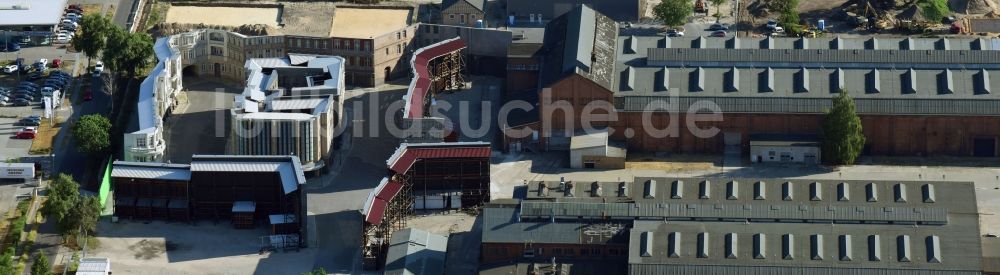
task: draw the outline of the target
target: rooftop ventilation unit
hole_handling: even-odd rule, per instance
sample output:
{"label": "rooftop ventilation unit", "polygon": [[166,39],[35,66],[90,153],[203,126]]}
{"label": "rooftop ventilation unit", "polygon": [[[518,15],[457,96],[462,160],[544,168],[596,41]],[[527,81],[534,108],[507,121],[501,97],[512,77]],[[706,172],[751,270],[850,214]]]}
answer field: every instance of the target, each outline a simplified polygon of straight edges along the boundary
{"label": "rooftop ventilation unit", "polygon": [[882,91],[881,87],[881,83],[880,70],[876,69],[874,69],[867,75],[869,86],[868,84],[869,89],[869,93],[879,93]]}
{"label": "rooftop ventilation unit", "polygon": [[725,258],[732,259],[736,259],[738,256],[738,237],[737,233],[728,233],[725,237],[725,248],[726,252],[725,254]]}
{"label": "rooftop ventilation unit", "polygon": [[794,244],[794,235],[790,234],[784,234],[782,237],[782,259],[789,260],[793,260],[795,256],[794,249],[795,245]]}
{"label": "rooftop ventilation unit", "polygon": [[837,189],[837,193],[838,201],[849,201],[850,199],[850,191],[849,184],[845,182],[841,182],[840,184],[839,182]]}
{"label": "rooftop ventilation unit", "polygon": [[926,238],[926,243],[927,261],[931,263],[941,263],[940,239],[937,235],[933,235]]}
{"label": "rooftop ventilation unit", "polygon": [[782,199],[788,201],[792,200],[793,198],[793,186],[792,182],[786,182],[782,184]]}
{"label": "rooftop ventilation unit", "polygon": [[739,73],[739,69],[733,66],[730,71],[727,73],[725,81],[726,83],[725,92],[737,92],[739,89],[739,80],[740,82]]}
{"label": "rooftop ventilation unit", "polygon": [[796,43],[796,48],[799,49],[808,49],[808,38],[805,37],[799,38]]}
{"label": "rooftop ventilation unit", "polygon": [[990,94],[992,89],[991,84],[989,73],[986,69],[981,69],[979,73],[975,76],[976,84],[974,88],[976,94]]}
{"label": "rooftop ventilation unit", "polygon": [[900,44],[900,49],[907,50],[916,50],[916,47],[915,42],[912,38],[908,37],[900,41],[901,45]]}
{"label": "rooftop ventilation unit", "polygon": [[574,184],[571,182],[569,182],[565,184],[564,192],[564,196],[569,197],[574,197]]}
{"label": "rooftop ventilation unit", "polygon": [[661,91],[667,91],[669,88],[669,69],[665,67],[663,69],[658,72],[659,80],[661,80],[657,84],[656,90]]}
{"label": "rooftop ventilation unit", "polygon": [[711,188],[711,184],[709,180],[705,180],[700,183],[699,188],[699,198],[702,199],[709,199],[710,197]]}
{"label": "rooftop ventilation unit", "polygon": [[697,235],[697,258],[709,258],[709,232],[702,232]]}
{"label": "rooftop ventilation unit", "polygon": [[624,85],[623,89],[628,91],[632,91],[635,90],[635,86],[636,72],[635,68],[634,68],[630,66],[623,72],[624,76]]}
{"label": "rooftop ventilation unit", "polygon": [[845,73],[842,69],[838,68],[834,71],[833,77],[834,79],[833,86],[834,84],[834,91],[832,92],[838,92],[842,91],[846,89],[846,77]]}
{"label": "rooftop ventilation unit", "polygon": [[911,256],[910,241],[910,237],[907,235],[901,235],[897,237],[897,256],[899,262],[910,262],[912,258]]}
{"label": "rooftop ventilation unit", "polygon": [[877,202],[878,200],[878,193],[877,184],[875,183],[868,183],[866,186],[866,196],[867,196],[866,200],[869,202]]}
{"label": "rooftop ventilation unit", "polygon": [[917,92],[917,78],[916,71],[912,68],[907,70],[907,72],[903,74],[903,88],[902,92],[905,94],[913,94]]}
{"label": "rooftop ventilation unit", "polygon": [[869,261],[881,261],[882,255],[881,239],[879,235],[868,235],[868,255]]}
{"label": "rooftop ventilation unit", "polygon": [[808,69],[804,67],[802,67],[799,72],[798,77],[798,85],[796,88],[796,92],[809,92],[810,88],[810,74]]}
{"label": "rooftop ventilation unit", "polygon": [[894,185],[895,202],[906,202],[907,200],[906,189],[905,185],[901,183],[898,183]]}
{"label": "rooftop ventilation unit", "polygon": [[621,182],[619,183],[618,192],[618,196],[621,197],[627,197],[629,196],[628,187],[626,182]]}
{"label": "rooftop ventilation unit", "polygon": [[699,37],[692,41],[692,48],[700,49],[703,48],[708,48],[707,41],[705,37],[703,36],[699,36]]}
{"label": "rooftop ventilation unit", "polygon": [[673,258],[679,258],[681,254],[680,250],[681,240],[681,232],[673,232],[669,234],[668,243],[668,257]]}
{"label": "rooftop ventilation unit", "polygon": [[653,232],[646,231],[641,233],[640,238],[640,253],[641,257],[651,257],[653,254]]}
{"label": "rooftop ventilation unit", "polygon": [[763,90],[766,92],[774,92],[776,91],[775,82],[775,70],[769,67],[764,71],[765,85],[765,86]]}
{"label": "rooftop ventilation unit", "polygon": [[766,235],[762,234],[763,233],[758,233],[753,236],[753,258],[758,259],[762,259],[766,258]]}
{"label": "rooftop ventilation unit", "polygon": [[988,45],[989,45],[987,40],[983,38],[977,38],[971,42],[970,48],[973,50],[988,50],[990,49]]}
{"label": "rooftop ventilation unit", "polygon": [[934,203],[936,200],[935,190],[933,184],[926,184],[922,186],[923,200],[923,202],[928,203]]}
{"label": "rooftop ventilation unit", "polygon": [[939,91],[939,94],[952,94],[956,92],[955,87],[955,79],[953,71],[950,69],[945,69],[943,73],[942,73],[940,77],[940,81],[944,83]]}
{"label": "rooftop ventilation unit", "polygon": [[727,41],[727,46],[731,49],[739,49],[740,47],[739,42],[739,38],[737,37],[733,37]]}
{"label": "rooftop ventilation unit", "polygon": [[656,180],[649,180],[644,183],[644,198],[650,199],[651,198],[655,198],[656,188]]}
{"label": "rooftop ventilation unit", "polygon": [[822,188],[821,183],[818,182],[814,182],[810,184],[810,200],[813,201],[821,201],[822,199]]}
{"label": "rooftop ventilation unit", "polygon": [[541,197],[547,197],[548,195],[548,189],[545,182],[539,182],[538,187],[538,196]]}
{"label": "rooftop ventilation unit", "polygon": [[683,181],[679,180],[675,180],[672,184],[671,189],[671,198],[674,199],[681,199],[683,196]]}
{"label": "rooftop ventilation unit", "polygon": [[810,240],[811,243],[810,248],[811,252],[811,256],[810,256],[812,260],[823,260],[824,255],[823,254],[823,235],[819,234],[811,235]]}
{"label": "rooftop ventilation unit", "polygon": [[935,42],[935,45],[936,49],[941,50],[950,50],[950,46],[948,40],[949,39],[941,38]]}
{"label": "rooftop ventilation unit", "polygon": [[877,38],[871,38],[865,42],[865,48],[871,50],[877,50],[878,48],[878,43]]}
{"label": "rooftop ventilation unit", "polygon": [[852,256],[852,235],[839,235],[839,259],[842,261],[851,261],[853,257]]}
{"label": "rooftop ventilation unit", "polygon": [[727,200],[734,200],[738,199],[739,189],[739,184],[738,182],[734,180],[727,183]]}
{"label": "rooftop ventilation unit", "polygon": [[694,85],[693,90],[696,91],[705,91],[705,71],[706,70],[701,67],[697,67],[695,71],[695,76],[694,74],[695,80],[691,83]]}
{"label": "rooftop ventilation unit", "polygon": [[766,182],[760,181],[754,183],[754,199],[757,200],[763,200],[766,198],[766,194],[765,183]]}
{"label": "rooftop ventilation unit", "polygon": [[602,188],[600,183],[597,182],[593,182],[591,186],[591,196],[594,197],[600,197],[602,192]]}
{"label": "rooftop ventilation unit", "polygon": [[845,47],[844,40],[839,36],[832,40],[831,41],[831,49],[845,49]]}

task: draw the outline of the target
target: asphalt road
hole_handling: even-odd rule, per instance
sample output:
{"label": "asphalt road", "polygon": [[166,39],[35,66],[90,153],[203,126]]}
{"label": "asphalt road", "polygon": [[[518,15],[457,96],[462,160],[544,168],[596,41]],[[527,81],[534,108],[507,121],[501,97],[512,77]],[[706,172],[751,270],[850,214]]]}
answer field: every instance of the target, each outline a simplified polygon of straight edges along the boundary
{"label": "asphalt road", "polygon": [[[352,135],[346,139],[339,155],[334,157],[333,172],[322,177],[311,180],[307,189],[307,208],[315,217],[318,249],[316,267],[323,267],[327,272],[347,274],[357,274],[360,270],[360,243],[362,220],[360,210],[368,194],[386,174],[386,160],[399,144],[399,140],[390,136],[384,126],[384,111],[391,102],[400,100],[405,87],[403,91],[372,92],[368,89],[348,91],[349,98],[345,104],[345,121],[352,125],[350,131],[359,135]],[[353,114],[356,101],[366,107],[371,106],[372,101],[376,100],[379,112],[357,115]],[[378,138],[371,136],[369,130],[372,119],[377,120],[379,124]],[[353,127],[363,127],[358,130]]]}
{"label": "asphalt road", "polygon": [[[101,160],[78,152],[75,143],[71,137],[70,128],[64,128],[55,139],[53,146],[56,157],[55,171],[72,175],[75,179],[83,185],[89,180],[98,180],[95,176],[98,171],[89,171],[92,173],[86,173],[87,168],[84,164],[91,160],[99,161]],[[82,115],[97,114],[107,115],[111,97],[105,91],[105,81],[94,82],[91,87],[93,94],[93,100],[89,101],[82,101],[82,92],[79,83],[86,77],[91,77],[88,74],[78,77],[72,96],[71,102],[78,102],[78,97],[81,104],[73,106],[73,114],[65,121],[77,121]]]}

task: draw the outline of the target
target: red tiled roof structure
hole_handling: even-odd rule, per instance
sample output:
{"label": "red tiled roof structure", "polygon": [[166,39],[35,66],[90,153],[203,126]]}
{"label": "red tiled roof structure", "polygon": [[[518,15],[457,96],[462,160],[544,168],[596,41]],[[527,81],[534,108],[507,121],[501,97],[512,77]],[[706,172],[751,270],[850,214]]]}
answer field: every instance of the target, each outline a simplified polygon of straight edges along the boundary
{"label": "red tiled roof structure", "polygon": [[422,118],[424,110],[424,102],[428,92],[431,88],[432,82],[430,76],[429,64],[431,60],[462,49],[466,48],[464,41],[457,37],[452,39],[442,41],[423,48],[418,49],[414,54],[411,60],[411,67],[414,73],[414,77],[411,81],[407,94],[404,98],[406,101],[406,106],[404,114],[404,118]]}

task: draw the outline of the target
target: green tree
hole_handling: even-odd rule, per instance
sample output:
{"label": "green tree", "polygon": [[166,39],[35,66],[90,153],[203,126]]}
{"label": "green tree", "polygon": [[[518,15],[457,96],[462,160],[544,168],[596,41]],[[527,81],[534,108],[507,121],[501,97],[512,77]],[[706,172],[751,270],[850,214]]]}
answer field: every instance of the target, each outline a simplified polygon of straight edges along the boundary
{"label": "green tree", "polygon": [[[66,220],[71,214],[73,208],[77,206],[80,198],[79,189],[79,184],[73,180],[71,176],[61,173],[56,178],[50,185],[48,191],[48,195],[42,207],[42,211],[48,217],[60,221]],[[73,228],[60,228],[64,233]],[[62,226],[62,221],[58,223]]]}
{"label": "green tree", "polygon": [[96,230],[97,224],[101,211],[101,207],[99,198],[95,196],[83,196],[77,200],[77,204],[70,212],[66,219],[60,221],[60,228],[65,228],[72,232],[76,229],[81,231],[76,233],[91,233]]}
{"label": "green tree", "polygon": [[716,11],[717,10],[715,14],[717,18],[721,18],[721,5],[725,4],[728,0],[708,0],[716,7]]}
{"label": "green tree", "polygon": [[800,18],[798,13],[793,11],[791,12],[785,12],[781,14],[778,21],[778,25],[785,29],[786,32],[790,35],[796,35],[802,32],[802,26],[800,23]]}
{"label": "green tree", "polygon": [[13,260],[14,252],[14,247],[8,247],[0,257],[0,274],[15,274],[16,266]]}
{"label": "green tree", "polygon": [[107,43],[102,59],[108,69],[120,75],[123,72],[127,72],[130,79],[135,77],[137,71],[147,67],[151,64],[153,55],[153,39],[146,33],[131,33],[121,28],[116,26],[109,31]]}
{"label": "green tree", "polygon": [[77,145],[77,149],[81,152],[91,154],[103,153],[110,145],[110,137],[109,132],[112,126],[110,121],[104,116],[96,114],[82,116],[73,126],[72,132],[74,140]]}
{"label": "green tree", "polygon": [[775,0],[770,2],[770,9],[777,12],[781,14],[788,13],[792,13],[796,12],[796,9],[798,5],[798,0]]}
{"label": "green tree", "polygon": [[838,96],[833,99],[833,103],[831,109],[827,111],[822,124],[822,155],[825,161],[831,164],[848,165],[853,164],[862,151],[866,141],[860,119],[856,112],[854,100],[844,91],[840,91]]}
{"label": "green tree", "polygon": [[916,4],[920,7],[925,17],[932,22],[939,22],[943,18],[947,16],[951,13],[947,0],[919,0]]}
{"label": "green tree", "polygon": [[90,68],[90,59],[97,57],[101,50],[105,48],[107,40],[107,36],[114,26],[112,22],[106,17],[99,15],[86,15],[81,19],[80,26],[80,33],[74,37],[71,42],[73,47],[78,50],[83,52],[88,58],[87,68]]}
{"label": "green tree", "polygon": [[687,0],[664,0],[655,6],[653,10],[655,17],[666,25],[671,26],[679,26],[684,24],[687,22],[687,18],[693,13],[693,5],[691,1]]}
{"label": "green tree", "polygon": [[325,269],[321,267],[309,272],[302,273],[302,275],[324,275],[328,274],[325,270]]}
{"label": "green tree", "polygon": [[36,255],[31,266],[31,275],[51,275],[51,267],[47,258],[43,252],[39,251]]}

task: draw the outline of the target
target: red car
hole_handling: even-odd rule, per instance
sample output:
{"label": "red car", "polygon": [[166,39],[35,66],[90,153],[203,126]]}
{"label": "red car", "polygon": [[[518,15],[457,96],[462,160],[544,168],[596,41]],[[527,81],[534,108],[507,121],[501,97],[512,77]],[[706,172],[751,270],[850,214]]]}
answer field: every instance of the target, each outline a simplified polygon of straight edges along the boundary
{"label": "red car", "polygon": [[54,59],[51,64],[51,68],[59,68],[61,65],[61,59]]}
{"label": "red car", "polygon": [[86,101],[90,101],[93,99],[93,95],[90,89],[86,89],[83,95],[83,99]]}
{"label": "red car", "polygon": [[27,129],[19,131],[15,134],[15,138],[20,139],[34,139],[36,135],[36,131],[32,129]]}

